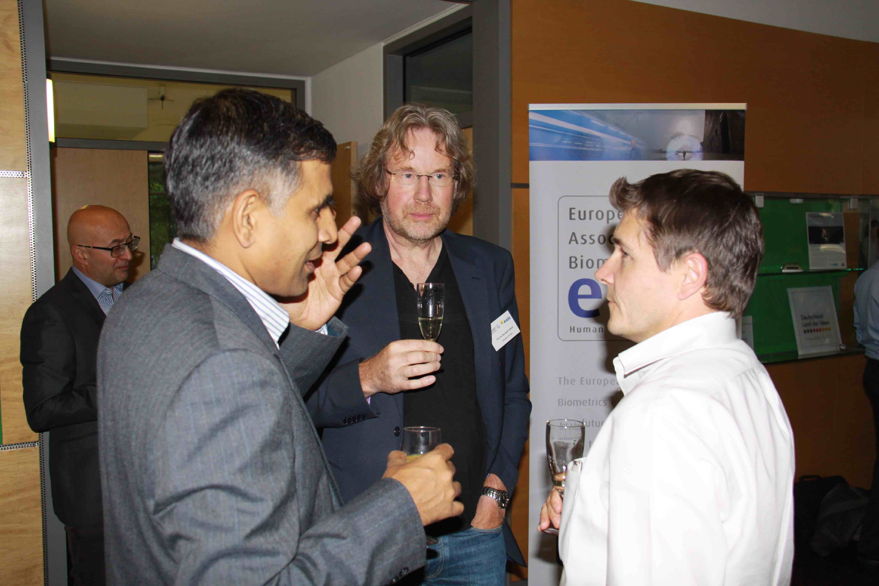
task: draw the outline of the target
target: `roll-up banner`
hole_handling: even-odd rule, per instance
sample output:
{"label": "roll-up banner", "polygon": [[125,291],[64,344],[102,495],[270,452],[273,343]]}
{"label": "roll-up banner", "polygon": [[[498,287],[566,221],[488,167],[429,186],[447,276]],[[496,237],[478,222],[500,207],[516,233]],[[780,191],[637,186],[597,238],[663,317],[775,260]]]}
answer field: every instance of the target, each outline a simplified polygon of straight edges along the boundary
{"label": "roll-up banner", "polygon": [[540,508],[551,485],[546,459],[545,424],[548,419],[573,418],[585,421],[587,451],[612,407],[622,397],[612,367],[612,358],[632,344],[607,332],[606,288],[595,279],[595,271],[609,258],[612,247],[610,238],[621,217],[608,202],[609,186],[622,176],[633,182],[678,168],[724,171],[743,186],[745,104],[533,104],[529,106],[530,199],[530,377],[533,408],[530,433],[530,486],[529,583],[540,585],[557,584],[560,574],[555,535],[542,535],[536,528]]}

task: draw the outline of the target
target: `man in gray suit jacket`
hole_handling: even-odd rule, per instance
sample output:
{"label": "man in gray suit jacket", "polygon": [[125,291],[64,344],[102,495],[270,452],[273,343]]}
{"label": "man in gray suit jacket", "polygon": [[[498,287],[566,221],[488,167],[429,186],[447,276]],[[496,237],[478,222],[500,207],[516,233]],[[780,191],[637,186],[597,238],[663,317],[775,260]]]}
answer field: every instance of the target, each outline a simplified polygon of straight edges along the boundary
{"label": "man in gray suit jacket", "polygon": [[460,513],[463,506],[453,500],[461,487],[452,480],[451,447],[446,445],[406,465],[402,451],[390,452],[384,477],[359,498],[341,507],[336,486],[301,395],[320,373],[345,336],[346,326],[331,316],[361,271],[356,265],[370,250],[365,244],[337,261],[337,254],[360,223],[355,218],[337,231],[331,206],[329,165],[336,151],[332,136],[320,124],[282,100],[247,90],[228,90],[194,104],[172,137],[166,157],[166,179],[179,237],[164,252],[158,268],[127,291],[105,323],[98,355],[99,434],[109,583],[123,584],[380,584],[394,581],[425,563],[424,525]]}

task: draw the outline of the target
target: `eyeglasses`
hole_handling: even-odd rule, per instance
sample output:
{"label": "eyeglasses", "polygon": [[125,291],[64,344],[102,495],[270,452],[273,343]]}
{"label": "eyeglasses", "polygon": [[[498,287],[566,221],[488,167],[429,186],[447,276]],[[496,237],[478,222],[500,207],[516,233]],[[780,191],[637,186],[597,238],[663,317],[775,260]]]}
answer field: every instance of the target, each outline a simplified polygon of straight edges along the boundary
{"label": "eyeglasses", "polygon": [[428,174],[419,174],[412,171],[399,171],[395,172],[386,169],[386,173],[392,176],[397,183],[404,187],[414,187],[418,184],[421,177],[427,177],[429,186],[439,188],[444,188],[450,186],[458,177],[447,172],[441,171]]}
{"label": "eyeglasses", "polygon": [[133,253],[137,250],[140,240],[140,236],[133,236],[128,240],[120,244],[110,247],[106,247],[96,246],[77,244],[77,246],[93,249],[104,250],[109,251],[113,258],[119,258],[124,254],[126,249]]}

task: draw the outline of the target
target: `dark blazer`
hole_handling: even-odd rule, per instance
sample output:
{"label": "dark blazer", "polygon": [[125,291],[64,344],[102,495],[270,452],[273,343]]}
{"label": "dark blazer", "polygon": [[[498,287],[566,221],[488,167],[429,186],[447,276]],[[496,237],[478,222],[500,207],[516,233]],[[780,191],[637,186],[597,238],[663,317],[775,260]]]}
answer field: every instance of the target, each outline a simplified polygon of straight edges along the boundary
{"label": "dark blazer", "polygon": [[[364,399],[359,380],[358,366],[360,361],[374,355],[390,342],[400,339],[399,322],[390,253],[381,218],[361,229],[352,240],[351,247],[364,240],[372,244],[373,250],[364,262],[364,274],[347,295],[337,315],[349,327],[349,338],[319,385],[309,397],[309,407],[317,425],[322,428],[322,437],[329,462],[345,500],[352,499],[382,475],[388,451],[401,448],[400,428],[403,424],[403,393],[373,395],[369,405]],[[518,324],[519,318],[515,297],[512,259],[508,251],[479,239],[446,231],[442,236],[470,324],[473,340],[477,398],[484,425],[486,474],[497,474],[511,492],[516,485],[519,461],[528,432],[530,405],[521,336],[517,336],[497,352],[491,344],[490,323],[508,309]],[[507,527],[508,555],[517,562],[524,563]]]}
{"label": "dark blazer", "polygon": [[38,432],[49,432],[51,481],[54,511],[64,525],[77,527],[100,526],[102,522],[98,456],[96,392],[96,361],[98,340],[105,316],[93,295],[71,269],[64,278],[42,295],[26,312],[21,329],[21,361],[23,368],[23,396],[27,419],[31,428]]}
{"label": "dark blazer", "polygon": [[99,421],[108,582],[119,584],[385,584],[425,563],[425,538],[416,507],[405,488],[395,480],[382,479],[360,499],[342,508],[318,438],[299,391],[314,382],[346,333],[341,322],[332,319],[328,336],[291,326],[278,348],[247,301],[225,278],[197,258],[167,246],[158,268],[132,286],[113,308],[103,329],[98,358],[98,398],[102,417]]}

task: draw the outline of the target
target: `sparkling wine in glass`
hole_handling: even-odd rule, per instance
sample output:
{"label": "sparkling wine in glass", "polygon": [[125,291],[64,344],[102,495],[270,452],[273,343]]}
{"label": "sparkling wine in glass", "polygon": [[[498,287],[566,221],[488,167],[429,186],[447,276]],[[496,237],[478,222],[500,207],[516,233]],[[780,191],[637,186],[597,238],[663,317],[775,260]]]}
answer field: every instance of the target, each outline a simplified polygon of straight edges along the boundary
{"label": "sparkling wine in glass", "polygon": [[[547,459],[553,484],[553,490],[557,490],[560,496],[564,497],[564,483],[568,467],[575,459],[583,457],[585,438],[585,426],[583,421],[572,419],[554,419],[546,422],[546,443]],[[557,529],[551,527],[545,530],[546,533],[559,534]]]}
{"label": "sparkling wine in glass", "polygon": [[444,309],[444,284],[436,282],[426,282],[416,284],[417,302],[417,317],[420,330],[424,339],[435,341],[441,332]]}

